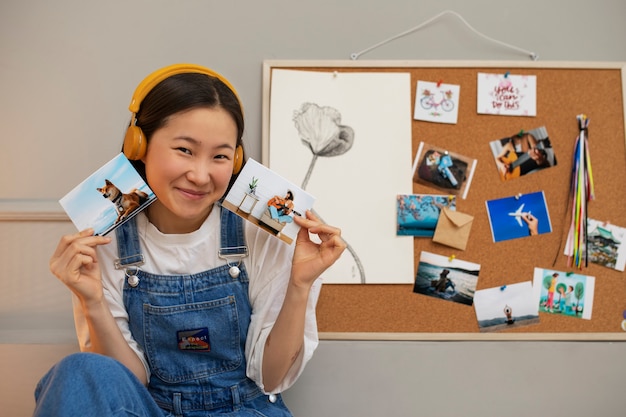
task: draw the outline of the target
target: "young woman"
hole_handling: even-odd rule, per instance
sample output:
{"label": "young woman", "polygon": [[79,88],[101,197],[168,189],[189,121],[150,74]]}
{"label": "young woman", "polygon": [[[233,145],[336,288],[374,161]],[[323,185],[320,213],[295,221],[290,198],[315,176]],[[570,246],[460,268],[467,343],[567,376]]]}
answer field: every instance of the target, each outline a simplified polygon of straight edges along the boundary
{"label": "young woman", "polygon": [[[50,261],[51,272],[73,292],[75,320],[81,351],[58,362],[37,386],[35,416],[108,416],[112,415],[153,416],[263,415],[268,416],[291,416],[279,395],[296,381],[318,344],[315,311],[321,283],[318,276],[338,259],[345,248],[339,229],[322,223],[311,211],[293,220],[301,227],[294,244],[289,245],[219,206],[221,200],[234,181],[244,158],[242,138],[244,128],[243,113],[236,91],[225,78],[207,68],[180,63],[154,72],[138,86],[130,105],[133,116],[123,149],[158,198],[144,211],[117,229],[113,237],[93,236],[93,229],[62,237]],[[310,234],[320,237],[311,241]]]}

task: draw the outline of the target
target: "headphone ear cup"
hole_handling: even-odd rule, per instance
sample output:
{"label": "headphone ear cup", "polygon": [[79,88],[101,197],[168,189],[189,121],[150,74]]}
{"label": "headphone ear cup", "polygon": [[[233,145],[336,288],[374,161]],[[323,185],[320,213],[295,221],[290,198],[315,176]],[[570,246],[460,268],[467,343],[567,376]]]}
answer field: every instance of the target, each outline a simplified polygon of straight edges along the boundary
{"label": "headphone ear cup", "polygon": [[144,135],[142,131],[138,126],[132,125],[127,130],[124,141],[123,148],[123,152],[129,160],[138,160],[142,159],[145,155],[147,147],[147,142]]}
{"label": "headphone ear cup", "polygon": [[233,175],[235,175],[239,173],[243,165],[243,147],[240,145],[236,147],[233,164]]}

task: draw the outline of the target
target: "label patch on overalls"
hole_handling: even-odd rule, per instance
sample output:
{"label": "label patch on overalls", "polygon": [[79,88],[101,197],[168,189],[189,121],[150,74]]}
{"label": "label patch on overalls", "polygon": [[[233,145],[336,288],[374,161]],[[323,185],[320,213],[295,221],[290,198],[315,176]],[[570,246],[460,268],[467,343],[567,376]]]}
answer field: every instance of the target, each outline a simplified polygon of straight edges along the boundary
{"label": "label patch on overalls", "polygon": [[208,328],[199,328],[201,329],[196,329],[180,331],[177,332],[178,346],[179,349],[185,351],[199,351],[210,352],[210,343],[209,339]]}

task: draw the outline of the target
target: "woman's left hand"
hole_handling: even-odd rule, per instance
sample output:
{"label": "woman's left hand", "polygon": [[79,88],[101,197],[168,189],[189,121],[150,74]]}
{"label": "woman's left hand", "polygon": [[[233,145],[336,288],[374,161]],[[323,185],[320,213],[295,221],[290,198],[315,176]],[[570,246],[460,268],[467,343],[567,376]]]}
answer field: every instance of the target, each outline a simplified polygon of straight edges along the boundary
{"label": "woman's left hand", "polygon": [[[309,210],[306,210],[306,217],[294,216],[295,222],[300,228],[296,240],[296,245],[293,258],[292,277],[295,283],[310,285],[329,267],[338,260],[345,249],[347,245],[341,237],[341,229],[325,224]],[[321,239],[319,243],[311,240],[310,234],[315,234]]]}

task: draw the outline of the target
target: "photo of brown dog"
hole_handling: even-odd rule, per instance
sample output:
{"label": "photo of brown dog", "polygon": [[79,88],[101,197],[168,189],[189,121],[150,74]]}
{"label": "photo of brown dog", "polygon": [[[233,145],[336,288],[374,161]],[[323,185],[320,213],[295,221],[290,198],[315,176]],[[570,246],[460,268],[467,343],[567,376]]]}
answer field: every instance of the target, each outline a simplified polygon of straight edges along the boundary
{"label": "photo of brown dog", "polygon": [[124,193],[108,179],[105,179],[105,185],[101,188],[97,188],[97,191],[101,193],[103,197],[111,201],[115,205],[118,216],[115,222],[116,224],[125,218],[144,203],[148,198],[148,194],[135,188],[128,193]]}
{"label": "photo of brown dog", "polygon": [[120,153],[95,171],[82,181],[58,201],[78,230],[93,229],[94,235],[104,236],[129,220],[156,200],[156,196],[124,154]]}

